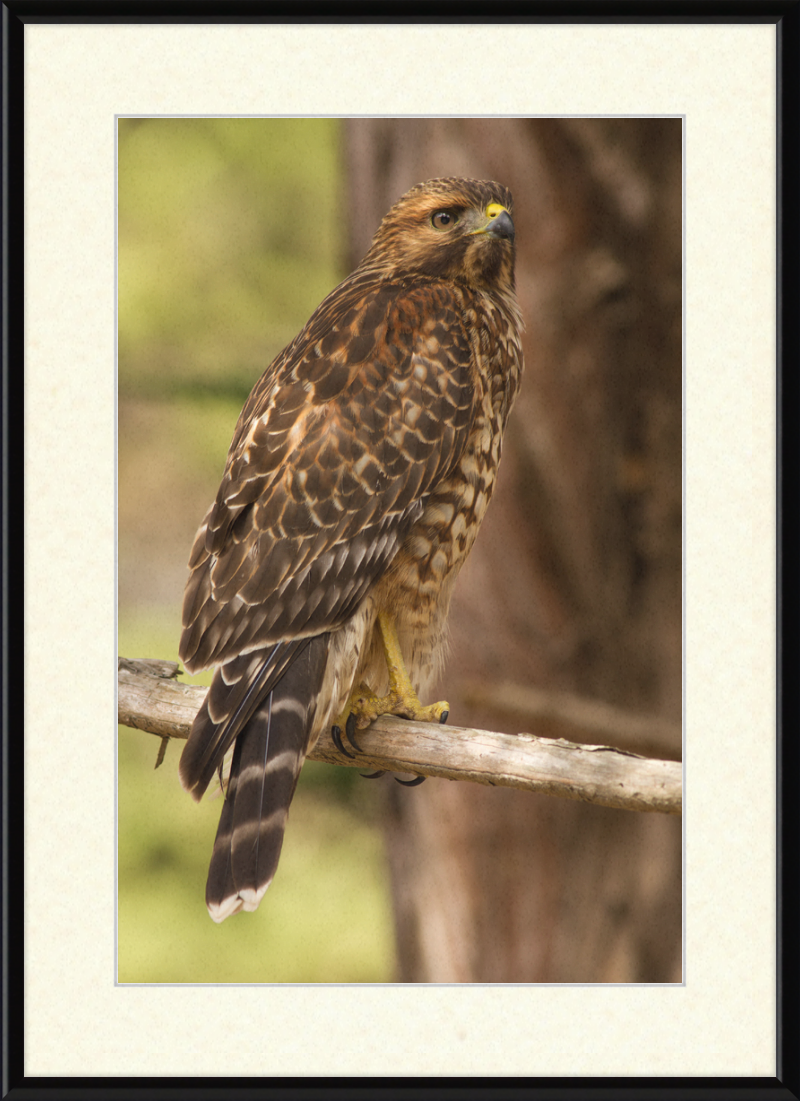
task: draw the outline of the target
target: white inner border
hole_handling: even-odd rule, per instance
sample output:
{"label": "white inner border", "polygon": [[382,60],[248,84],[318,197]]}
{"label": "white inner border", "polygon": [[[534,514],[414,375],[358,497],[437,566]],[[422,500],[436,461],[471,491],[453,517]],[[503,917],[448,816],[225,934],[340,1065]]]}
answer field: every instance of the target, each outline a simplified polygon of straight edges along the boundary
{"label": "white inner border", "polygon": [[[770,1076],[775,1074],[774,614],[775,372],[775,28],[772,24],[713,25],[26,25],[26,123],[26,1021],[26,1075],[359,1076]],[[685,984],[681,986],[423,986],[115,987],[114,796],[114,448],[115,116],[121,114],[321,115],[686,115],[685,683],[687,760]]]}

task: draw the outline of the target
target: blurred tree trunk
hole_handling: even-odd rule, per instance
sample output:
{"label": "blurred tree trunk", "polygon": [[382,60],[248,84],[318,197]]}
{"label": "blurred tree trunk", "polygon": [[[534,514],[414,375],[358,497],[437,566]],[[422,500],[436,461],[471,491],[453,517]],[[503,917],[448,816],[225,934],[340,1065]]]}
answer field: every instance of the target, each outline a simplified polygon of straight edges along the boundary
{"label": "blurred tree trunk", "polygon": [[[456,723],[515,733],[527,729],[547,737],[575,733],[481,701],[481,689],[506,681],[552,688],[675,720],[681,713],[681,121],[676,119],[356,119],[345,124],[353,261],[360,259],[383,213],[410,185],[434,176],[459,175],[500,180],[514,192],[518,249],[517,282],[526,327],[526,374],[506,439],[497,491],[475,548],[458,581],[451,613],[452,649],[442,687]],[[433,780],[409,790],[387,782],[387,840],[395,903],[401,982],[672,982],[681,980],[681,828],[678,820],[571,803],[525,793]]]}

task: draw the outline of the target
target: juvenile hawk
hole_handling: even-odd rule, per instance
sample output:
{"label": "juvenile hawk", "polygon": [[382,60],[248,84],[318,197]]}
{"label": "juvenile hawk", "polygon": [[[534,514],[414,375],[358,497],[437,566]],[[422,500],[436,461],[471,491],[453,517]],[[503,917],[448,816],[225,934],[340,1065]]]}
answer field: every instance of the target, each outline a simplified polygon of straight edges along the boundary
{"label": "juvenile hawk", "polygon": [[179,763],[182,785],[199,801],[233,743],[231,769],[208,876],[206,902],[214,921],[257,907],[277,868],[288,809],[305,756],[325,729],[362,729],[381,713],[441,722],[447,718],[447,702],[423,706],[419,699],[438,674],[453,583],[473,544],[493,489],[505,424],[522,374],[521,321],[514,290],[514,231],[509,190],[495,182],[448,178],[421,183],[405,194],[385,216],[362,263],[324,301],[257,382],[238,420],[218,494],[195,537],[184,603],[180,655],[190,672],[218,666]]}

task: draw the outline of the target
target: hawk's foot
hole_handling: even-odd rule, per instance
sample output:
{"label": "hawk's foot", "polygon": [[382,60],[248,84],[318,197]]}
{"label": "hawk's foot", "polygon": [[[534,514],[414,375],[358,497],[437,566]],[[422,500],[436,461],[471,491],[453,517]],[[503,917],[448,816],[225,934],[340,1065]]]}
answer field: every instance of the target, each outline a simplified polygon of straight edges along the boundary
{"label": "hawk's foot", "polygon": [[343,743],[340,725],[336,724],[331,727],[331,737],[335,746],[339,751],[343,755],[352,759],[355,759],[353,754],[350,753],[345,747]]}
{"label": "hawk's foot", "polygon": [[443,700],[426,706],[421,703],[411,682],[403,657],[393,616],[381,611],[378,616],[378,622],[381,633],[388,673],[389,689],[386,697],[379,701],[385,707],[381,713],[393,714],[406,719],[428,722],[443,723],[447,721],[450,709],[449,703]]}
{"label": "hawk's foot", "polygon": [[390,690],[385,696],[379,697],[363,683],[352,694],[343,714],[337,722],[338,727],[344,726],[349,740],[358,748],[354,740],[355,731],[364,729],[381,715],[395,715],[405,719],[429,722],[446,722],[449,712],[449,705],[445,700],[426,706],[422,705],[409,682],[405,692],[390,684]]}
{"label": "hawk's foot", "polygon": [[348,741],[358,750],[362,752],[355,738],[356,731],[365,729],[381,715],[393,715],[410,720],[425,722],[446,723],[451,708],[448,702],[442,701],[427,705],[421,703],[412,684],[404,662],[393,618],[383,611],[378,617],[388,674],[388,692],[383,696],[379,696],[366,684],[362,682],[352,692],[345,707],[332,728],[332,737],[338,749],[347,756],[353,757],[344,747],[342,740],[342,728],[346,732]]}

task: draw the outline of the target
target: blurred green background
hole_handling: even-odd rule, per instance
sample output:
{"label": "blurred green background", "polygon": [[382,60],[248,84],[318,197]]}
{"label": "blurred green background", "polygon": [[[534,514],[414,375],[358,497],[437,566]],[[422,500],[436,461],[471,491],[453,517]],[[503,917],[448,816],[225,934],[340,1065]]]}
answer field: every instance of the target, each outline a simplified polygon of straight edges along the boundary
{"label": "blurred green background", "polygon": [[[344,274],[347,216],[339,122],[325,119],[121,119],[118,137],[119,346],[118,369],[118,483],[119,653],[125,657],[177,660],[182,593],[193,535],[216,492],[238,413],[254,382]],[[155,736],[120,726],[118,796],[118,975],[120,982],[387,982],[395,976],[392,913],[380,831],[380,793],[350,769],[306,763],[292,808],[278,875],[257,912],[213,924],[204,907],[205,878],[220,809],[219,798],[196,804],[180,787],[176,768],[183,742],[171,742],[161,769],[153,771],[159,743]],[[185,680],[208,684],[209,674]]]}

